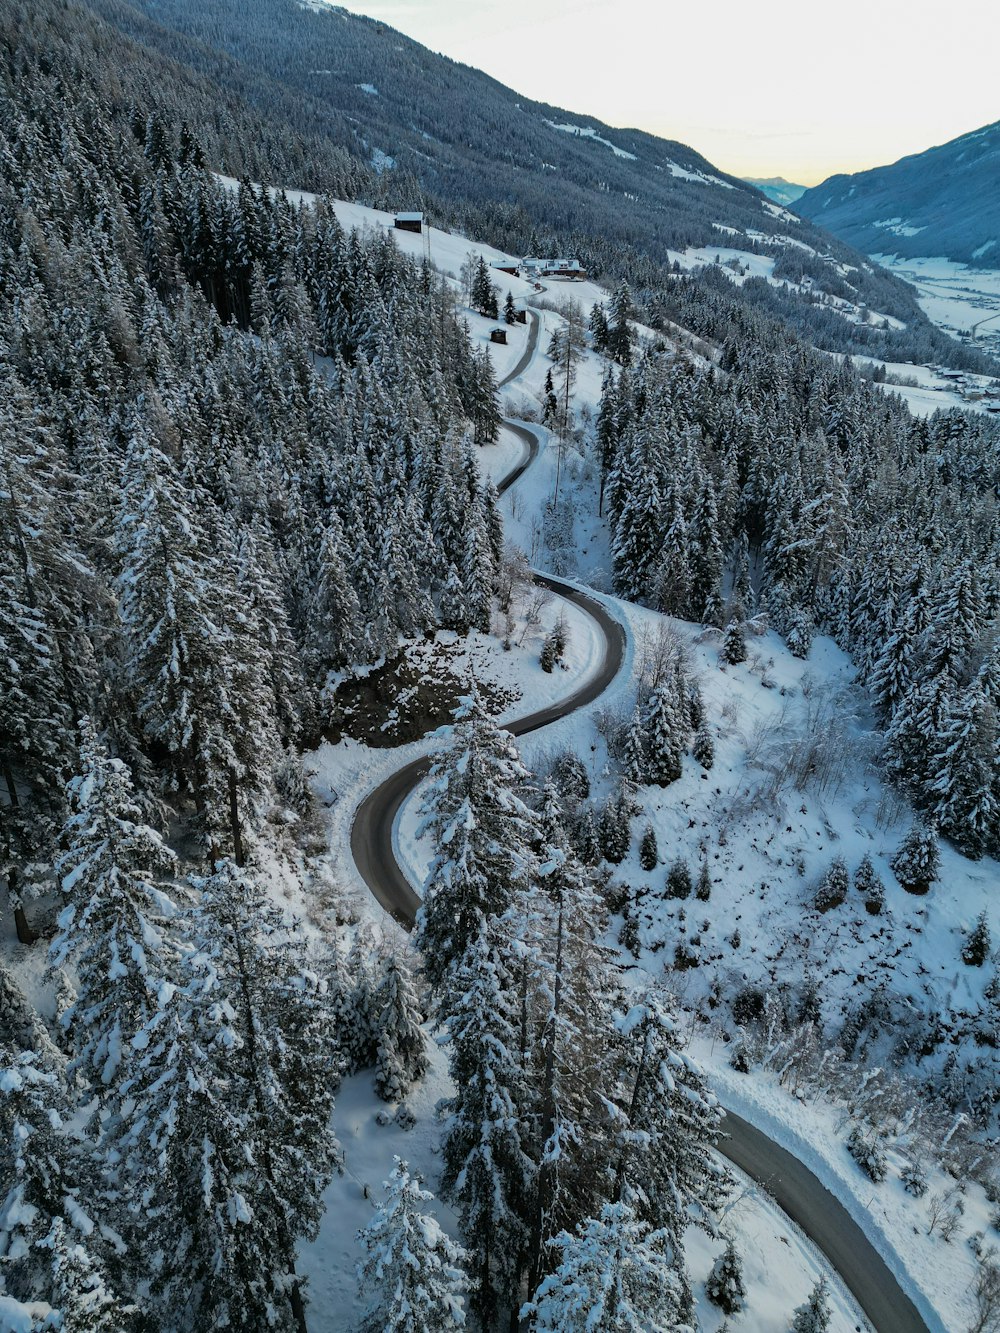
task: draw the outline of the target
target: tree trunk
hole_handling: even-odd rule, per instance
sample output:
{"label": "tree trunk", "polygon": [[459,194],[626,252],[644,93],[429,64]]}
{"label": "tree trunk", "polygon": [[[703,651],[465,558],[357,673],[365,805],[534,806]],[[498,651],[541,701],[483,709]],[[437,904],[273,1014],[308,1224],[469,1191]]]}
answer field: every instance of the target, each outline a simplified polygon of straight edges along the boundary
{"label": "tree trunk", "polygon": [[230,824],[234,859],[237,866],[242,868],[245,864],[245,856],[238,810],[238,795],[237,778],[234,768],[230,766],[228,772],[228,785]]}

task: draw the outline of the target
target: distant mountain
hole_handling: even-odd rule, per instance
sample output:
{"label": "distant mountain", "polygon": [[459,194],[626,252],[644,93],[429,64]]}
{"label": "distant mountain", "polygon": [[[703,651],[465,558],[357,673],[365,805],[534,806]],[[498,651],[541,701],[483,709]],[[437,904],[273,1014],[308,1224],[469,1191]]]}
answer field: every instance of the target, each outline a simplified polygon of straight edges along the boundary
{"label": "distant mountain", "polygon": [[743,178],[745,182],[755,187],[762,193],[776,203],[786,207],[796,202],[806,191],[808,187],[789,182],[780,176],[770,178]]}
{"label": "distant mountain", "polygon": [[835,175],[807,192],[799,200],[796,209],[865,253],[894,253],[905,257],[940,256],[975,266],[1000,267],[1000,121],[946,143],[904,158],[891,165],[851,175]]}
{"label": "distant mountain", "polygon": [[[270,132],[319,138],[367,179],[352,197],[385,208],[423,209],[435,223],[496,245],[511,254],[572,254],[596,277],[610,284],[626,278],[640,303],[669,298],[669,319],[689,318],[721,341],[739,326],[721,311],[746,308],[796,330],[811,346],[894,361],[945,360],[948,343],[920,312],[912,287],[682,144],[635,129],[615,129],[590,116],[527,99],[484,73],[434,53],[381,22],[330,6],[282,0],[86,0],[87,6],[145,48],[220,87],[220,114],[234,96],[267,122]],[[291,172],[276,159],[267,183],[322,191],[330,177],[307,151]],[[228,175],[233,154],[247,161],[254,142],[239,138],[220,154]],[[692,286],[671,283],[677,267],[701,270]],[[678,303],[700,305],[688,314]]]}

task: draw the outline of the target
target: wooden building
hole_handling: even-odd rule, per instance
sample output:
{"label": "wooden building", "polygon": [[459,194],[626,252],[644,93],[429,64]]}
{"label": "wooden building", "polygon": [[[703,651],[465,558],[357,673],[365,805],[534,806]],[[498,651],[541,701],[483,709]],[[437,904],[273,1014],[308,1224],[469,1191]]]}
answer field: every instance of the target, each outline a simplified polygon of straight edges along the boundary
{"label": "wooden building", "polygon": [[394,220],[394,228],[400,230],[422,234],[424,218],[422,212],[402,212],[396,214]]}

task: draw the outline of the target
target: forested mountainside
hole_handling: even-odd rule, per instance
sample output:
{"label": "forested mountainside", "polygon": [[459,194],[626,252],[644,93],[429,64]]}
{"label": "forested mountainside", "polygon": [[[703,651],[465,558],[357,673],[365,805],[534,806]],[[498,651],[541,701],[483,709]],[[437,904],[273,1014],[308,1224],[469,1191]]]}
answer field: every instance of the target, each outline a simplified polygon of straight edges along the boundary
{"label": "forested mountainside", "polygon": [[724,571],[731,568],[733,596],[727,616],[741,622],[751,605],[764,610],[796,655],[805,656],[819,626],[851,653],[886,731],[885,768],[935,826],[971,856],[1000,853],[1000,775],[997,770],[1000,657],[996,620],[1000,609],[1000,515],[1000,430],[995,423],[959,412],[915,420],[901,403],[802,346],[775,345],[761,328],[744,327],[725,344],[718,369],[704,372],[652,355],[607,384],[597,425],[606,472],[607,508],[613,536],[616,591],[680,618],[722,624]]}
{"label": "forested mountainside", "polygon": [[885,166],[854,174],[833,176],[805,193],[796,205],[798,211],[865,253],[895,254],[906,257],[941,256],[976,267],[995,268],[1000,261],[1000,121]]}
{"label": "forested mountainside", "polygon": [[[993,364],[977,350],[958,348],[926,320],[909,286],[873,265],[824,231],[779,209],[738,179],[721,173],[691,148],[638,131],[616,131],[598,121],[526,99],[487,76],[430,51],[382,23],[322,5],[300,5],[291,0],[226,0],[208,7],[182,0],[90,0],[93,8],[150,50],[184,61],[248,100],[258,113],[304,131],[320,131],[364,167],[379,169],[379,192],[397,208],[427,208],[437,220],[517,254],[575,254],[596,277],[627,278],[637,297],[663,286],[673,257],[691,247],[732,247],[777,258],[771,281],[753,277],[730,293],[733,303],[766,309],[827,350],[864,353],[887,360],[945,361],[988,372]],[[313,189],[309,170],[275,183]],[[891,318],[868,320],[867,312]]]}
{"label": "forested mountainside", "polygon": [[805,193],[808,187],[798,185],[788,181],[781,177],[769,178],[744,178],[747,183],[753,185],[774,202],[783,206],[789,207]]}

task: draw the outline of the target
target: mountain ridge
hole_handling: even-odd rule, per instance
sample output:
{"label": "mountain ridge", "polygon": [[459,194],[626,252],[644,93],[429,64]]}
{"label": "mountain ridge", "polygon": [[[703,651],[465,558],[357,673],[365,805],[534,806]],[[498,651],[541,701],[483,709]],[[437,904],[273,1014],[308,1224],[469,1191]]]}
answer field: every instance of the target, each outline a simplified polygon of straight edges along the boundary
{"label": "mountain ridge", "polygon": [[895,253],[904,257],[939,256],[972,266],[995,267],[1000,263],[1000,120],[894,162],[859,173],[834,175],[806,192],[796,204],[801,213],[865,253]]}

